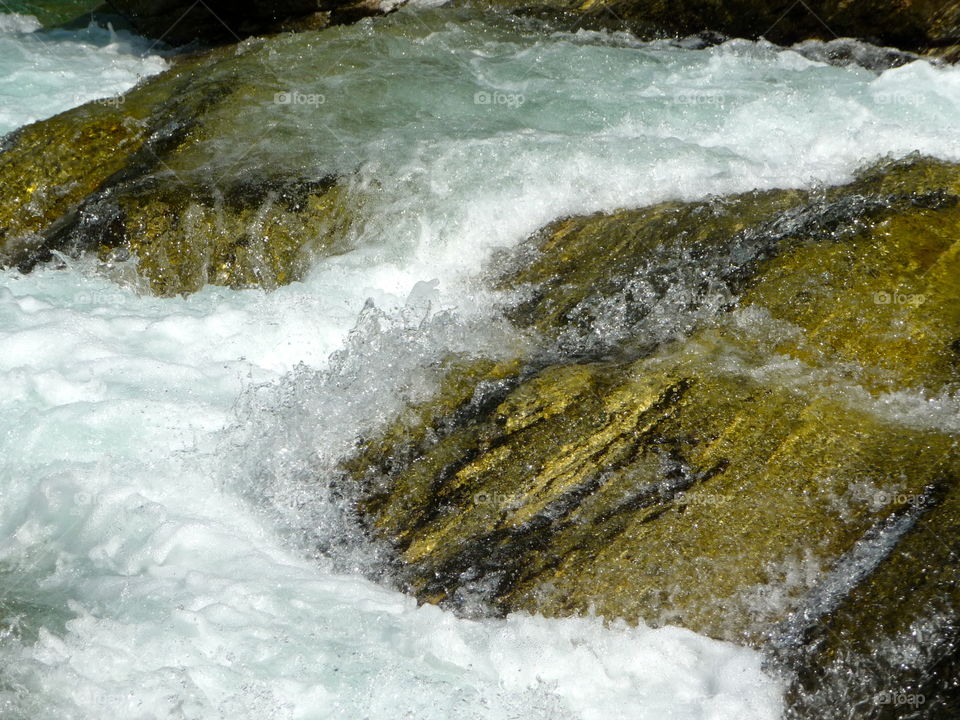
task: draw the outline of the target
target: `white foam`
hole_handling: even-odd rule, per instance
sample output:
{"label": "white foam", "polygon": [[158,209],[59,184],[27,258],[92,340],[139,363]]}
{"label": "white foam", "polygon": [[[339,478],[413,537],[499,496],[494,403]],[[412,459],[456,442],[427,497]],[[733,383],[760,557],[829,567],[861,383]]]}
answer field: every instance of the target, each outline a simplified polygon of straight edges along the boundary
{"label": "white foam", "polygon": [[43,26],[35,16],[15,13],[8,14],[0,14],[0,34],[21,34],[34,32]]}
{"label": "white foam", "polygon": [[21,125],[42,119],[93,100],[115,98],[140,79],[160,72],[166,68],[165,60],[150,51],[152,43],[125,32],[118,32],[92,24],[84,30],[39,32],[40,26],[32,16],[0,15],[0,136]]}
{"label": "white foam", "polygon": [[[340,339],[320,340],[326,319],[302,288],[285,288],[272,295],[211,289],[183,301],[142,298],[78,271],[41,271],[25,278],[7,272],[0,298],[0,370],[5,388],[0,425],[0,454],[4,459],[4,502],[0,508],[1,561],[8,569],[3,596],[59,603],[69,619],[64,630],[44,625],[36,643],[7,643],[0,652],[10,693],[0,693],[10,712],[37,717],[164,717],[175,711],[206,717],[224,713],[236,718],[357,717],[508,717],[521,710],[531,717],[604,717],[627,706],[636,718],[659,718],[668,709],[681,718],[775,718],[779,711],[779,684],[762,673],[757,654],[675,629],[604,629],[598,620],[549,621],[526,617],[480,622],[464,621],[353,576],[335,575],[324,562],[303,559],[287,549],[259,512],[220,481],[217,428],[229,424],[234,400],[250,383],[274,379],[301,359],[322,366],[324,353]],[[277,414],[293,452],[300,451],[282,403],[259,408]],[[391,388],[385,367],[365,376],[381,383],[371,394]],[[354,423],[365,411],[345,409],[335,420]],[[425,351],[412,349],[409,366]],[[310,383],[293,388],[309,396]]]}
{"label": "white foam", "polygon": [[[329,99],[324,122],[292,147],[274,141],[263,152],[334,158],[346,147],[370,198],[354,251],[319,263],[306,281],[268,293],[210,288],[183,300],[140,297],[84,269],[0,274],[0,448],[3,597],[27,604],[24,642],[0,646],[0,705],[10,717],[314,717],[506,718],[776,718],[780,713],[779,683],[762,672],[758,654],[675,629],[606,628],[596,619],[552,621],[518,615],[503,621],[461,621],[308,557],[299,541],[332,541],[343,531],[323,473],[358,434],[383,422],[398,403],[429,391],[435,362],[448,350],[510,352],[511,335],[497,327],[478,333],[492,301],[476,277],[494,247],[515,245],[540,224],[564,214],[764,187],[842,181],[868,158],[918,150],[959,159],[957,70],[914,65],[881,74],[824,66],[759,45],[741,43],[701,52],[632,45],[600,35],[538,39],[499,29],[401,14],[383,20],[410,26],[384,43],[354,47],[367,25],[337,31],[314,55],[345,53],[336,80],[314,80]],[[12,42],[30,58],[9,125],[66,107],[84,72],[113,67],[109,95],[162,66],[158,59],[132,57],[122,44],[82,48],[65,38],[46,56],[22,37],[0,36],[0,62],[10,63]],[[477,105],[474,93],[493,91],[526,95],[517,108]],[[910,91],[926,98],[920,105],[879,102],[875,93]],[[362,331],[348,337],[369,297],[388,312],[365,311]],[[448,310],[422,322],[426,306]]]}

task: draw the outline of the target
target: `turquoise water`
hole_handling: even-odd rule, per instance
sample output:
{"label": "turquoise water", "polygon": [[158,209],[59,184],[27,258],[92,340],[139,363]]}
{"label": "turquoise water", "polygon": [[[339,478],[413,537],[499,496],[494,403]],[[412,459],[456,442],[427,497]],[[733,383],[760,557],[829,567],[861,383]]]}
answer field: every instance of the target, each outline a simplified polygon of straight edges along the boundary
{"label": "turquoise water", "polygon": [[[844,181],[867,160],[917,151],[960,160],[960,72],[917,63],[878,75],[858,67],[834,68],[759,43],[735,42],[700,52],[597,33],[552,34],[537,26],[433,11],[403,11],[385,20],[280,40],[303,59],[295,65],[252,44],[250,82],[282,98],[252,107],[241,128],[207,145],[208,171],[290,165],[321,174],[349,171],[365,201],[353,252],[320,262],[307,280],[270,293],[209,288],[187,299],[153,299],[103,277],[84,261],[63,270],[0,274],[0,600],[6,618],[0,650],[0,716],[30,718],[647,718],[774,719],[781,713],[781,683],[763,672],[758,654],[678,629],[606,626],[596,617],[558,621],[519,615],[503,620],[463,620],[374,584],[357,572],[376,564],[378,551],[358,538],[324,481],[359,433],[381,426],[402,403],[430,392],[433,363],[451,349],[508,355],[523,340],[488,321],[496,298],[483,288],[482,271],[496,249],[514,246],[545,221],[568,214],[751,189]],[[96,29],[35,37],[31,20],[6,15],[0,22],[0,122],[6,130],[96,97],[110,97],[166,65],[144,41]]]}

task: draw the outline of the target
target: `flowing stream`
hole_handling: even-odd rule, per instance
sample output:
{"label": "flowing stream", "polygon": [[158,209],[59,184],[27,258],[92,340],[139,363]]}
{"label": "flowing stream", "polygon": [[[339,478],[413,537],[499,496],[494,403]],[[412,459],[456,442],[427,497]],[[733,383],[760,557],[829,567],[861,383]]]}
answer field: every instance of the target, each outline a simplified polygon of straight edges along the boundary
{"label": "flowing stream", "polygon": [[[400,404],[429,390],[432,364],[450,348],[509,353],[511,331],[491,322],[496,298],[483,286],[483,269],[498,249],[514,247],[544,223],[563,215],[750,190],[843,182],[868,161],[917,151],[960,161],[960,70],[916,62],[884,72],[828,65],[769,45],[738,40],[704,50],[610,34],[553,32],[535,24],[418,9],[329,31],[294,72],[263,65],[263,78],[287,99],[250,112],[251,141],[210,146],[220,165],[233,171],[252,163],[316,165],[324,171],[352,171],[366,199],[352,252],[319,262],[307,280],[268,293],[209,287],[187,298],[159,299],[104,278],[86,261],[0,279],[0,718],[608,718],[772,720],[781,714],[782,681],[764,670],[760,654],[676,628],[631,628],[593,618],[554,620],[518,615],[503,620],[459,618],[364,579],[378,552],[356,537],[323,480],[357,436],[385,422]],[[0,14],[0,134],[95,98],[110,99],[169,64],[147,41],[103,28],[45,31],[28,15]]]}

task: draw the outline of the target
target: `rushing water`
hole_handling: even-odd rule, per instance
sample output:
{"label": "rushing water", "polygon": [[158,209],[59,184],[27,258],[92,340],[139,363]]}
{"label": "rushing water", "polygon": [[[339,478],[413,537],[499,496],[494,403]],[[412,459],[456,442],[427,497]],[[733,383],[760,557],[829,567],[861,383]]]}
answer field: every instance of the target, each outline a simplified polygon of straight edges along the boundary
{"label": "rushing water", "polygon": [[[916,150],[960,160],[960,72],[916,63],[880,74],[858,67],[835,68],[762,44],[739,42],[697,51],[592,33],[566,34],[467,17],[453,23],[434,12],[402,12],[380,23],[333,30],[297,72],[267,78],[280,90],[317,98],[281,117],[276,107],[251,110],[250,124],[271,128],[246,157],[230,158],[231,143],[210,147],[235,167],[248,162],[320,162],[360,171],[358,183],[371,191],[356,251],[320,263],[308,280],[270,293],[209,288],[188,298],[154,299],[108,281],[86,264],[0,276],[0,638],[0,716],[30,718],[687,718],[772,719],[780,715],[780,683],[763,672],[758,654],[679,630],[605,626],[598,618],[463,620],[365,580],[350,569],[371,562],[376,550],[357,544],[324,487],[323,474],[361,431],[384,421],[399,402],[429,386],[428,367],[446,348],[509,352],[507,330],[476,328],[491,306],[476,277],[494,248],[515,245],[538,225],[563,214],[750,189],[843,181],[868,159]],[[28,17],[0,15],[0,131],[98,97],[110,97],[166,65],[144,41],[96,28],[38,34]],[[283,133],[316,112],[322,96],[325,126],[294,146]],[[318,555],[309,549],[346,539],[350,550]],[[318,76],[310,65],[338,68]]]}

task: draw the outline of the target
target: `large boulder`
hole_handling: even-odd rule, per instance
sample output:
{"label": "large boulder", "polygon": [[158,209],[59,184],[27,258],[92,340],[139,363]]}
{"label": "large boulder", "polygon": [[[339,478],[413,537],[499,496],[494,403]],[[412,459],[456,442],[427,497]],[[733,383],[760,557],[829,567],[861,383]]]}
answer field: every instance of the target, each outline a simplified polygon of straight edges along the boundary
{"label": "large boulder", "polygon": [[[683,36],[711,32],[737,37],[754,38],[763,37],[780,44],[792,44],[811,39],[833,40],[840,37],[851,37],[908,50],[932,52],[954,56],[960,49],[960,2],[928,0],[809,0],[805,2],[768,3],[756,0],[520,0],[453,0],[453,4],[462,4],[535,15],[555,20],[564,25],[628,30],[644,37]],[[381,14],[403,4],[403,0],[282,0],[274,2],[211,0],[109,0],[103,9],[123,15],[140,33],[177,45],[199,40],[208,43],[233,42],[249,35],[354,21],[363,16]]]}
{"label": "large boulder", "polygon": [[394,549],[397,581],[420,599],[470,613],[528,611],[557,616],[594,612],[631,621],[680,624],[711,636],[767,648],[798,674],[793,708],[809,717],[825,717],[833,707],[865,702],[880,715],[901,710],[882,693],[941,695],[955,680],[955,629],[960,621],[960,425],[955,394],[960,375],[960,167],[918,158],[869,170],[851,185],[822,192],[776,191],[561,220],[542,230],[514,260],[499,285],[523,295],[507,312],[516,325],[541,338],[539,349],[511,362],[452,356],[437,400],[408,410],[382,437],[369,438],[345,466],[345,482],[362,488],[358,506],[371,532]]}
{"label": "large boulder", "polygon": [[627,29],[644,37],[690,35],[711,31],[737,37],[752,38],[764,37],[775,43],[790,44],[813,38],[832,40],[839,37],[852,37],[911,50],[945,50],[960,43],[960,2],[928,0],[815,0],[776,3],[754,0],[457,0],[472,4],[556,18],[570,25]]}
{"label": "large boulder", "polygon": [[0,266],[16,266],[25,272],[60,255],[95,254],[107,267],[132,257],[140,276],[155,294],[169,295],[193,292],[210,283],[235,287],[275,287],[301,278],[315,255],[342,252],[354,214],[343,165],[325,164],[321,153],[310,154],[300,139],[325,121],[320,104],[295,105],[289,102],[290,82],[307,92],[318,71],[307,62],[292,69],[276,58],[296,57],[318,37],[316,32],[267,40],[252,40],[244,45],[179,60],[169,71],[146,81],[125,95],[93,102],[13,132],[0,141]]}
{"label": "large boulder", "polygon": [[196,41],[203,43],[231,43],[251,35],[270,33],[288,29],[321,28],[327,25],[354,21],[362,17],[380,14],[400,4],[389,0],[280,0],[273,2],[251,0],[108,0],[106,8],[127,18],[135,29],[144,35],[156,38],[173,45],[181,45]]}

